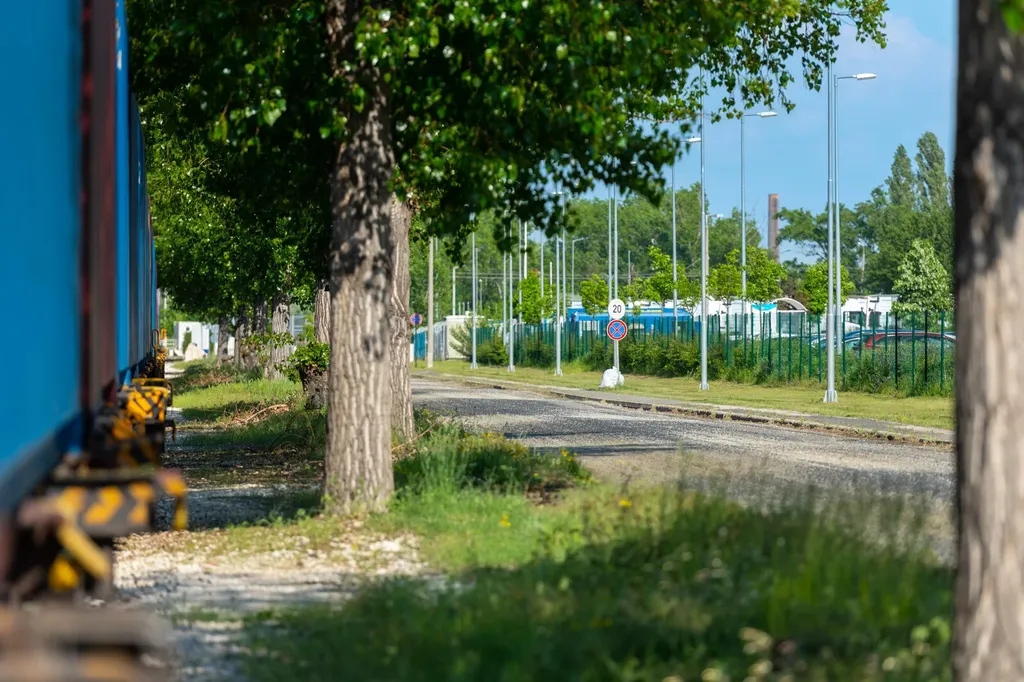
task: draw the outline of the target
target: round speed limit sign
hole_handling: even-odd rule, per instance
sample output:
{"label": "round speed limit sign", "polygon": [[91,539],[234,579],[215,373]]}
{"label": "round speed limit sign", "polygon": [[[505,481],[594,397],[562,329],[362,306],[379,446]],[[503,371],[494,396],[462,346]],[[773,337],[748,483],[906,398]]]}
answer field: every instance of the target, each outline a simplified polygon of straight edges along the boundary
{"label": "round speed limit sign", "polygon": [[625,318],[626,310],[625,303],[621,300],[616,298],[611,300],[608,309],[608,313],[611,320],[619,320]]}

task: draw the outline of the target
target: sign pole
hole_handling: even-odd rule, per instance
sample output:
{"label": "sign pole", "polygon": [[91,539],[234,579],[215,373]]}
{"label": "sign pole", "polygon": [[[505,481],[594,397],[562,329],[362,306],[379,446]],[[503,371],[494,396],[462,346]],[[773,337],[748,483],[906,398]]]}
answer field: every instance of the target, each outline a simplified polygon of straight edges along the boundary
{"label": "sign pole", "polygon": [[428,243],[428,284],[427,337],[426,366],[428,369],[433,367],[434,353],[434,266],[435,238],[431,237]]}

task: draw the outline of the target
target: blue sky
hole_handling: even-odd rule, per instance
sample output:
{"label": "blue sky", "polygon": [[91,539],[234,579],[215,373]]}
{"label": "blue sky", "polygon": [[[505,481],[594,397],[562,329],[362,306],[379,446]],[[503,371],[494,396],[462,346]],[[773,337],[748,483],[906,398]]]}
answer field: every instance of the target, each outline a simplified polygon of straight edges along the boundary
{"label": "blue sky", "polygon": [[[839,40],[836,74],[875,73],[878,79],[867,81],[841,81],[839,95],[839,125],[840,201],[850,206],[869,197],[871,190],[886,179],[896,146],[904,144],[913,156],[917,139],[926,131],[935,132],[947,155],[947,167],[951,167],[954,136],[956,33],[956,9],[954,0],[890,0],[886,23],[887,48],[856,42],[852,28],[845,28]],[[765,235],[768,193],[779,193],[781,207],[824,210],[827,186],[827,104],[824,87],[821,92],[810,91],[800,82],[789,90],[796,109],[769,119],[748,118],[746,124],[746,209]],[[707,125],[705,173],[710,212],[727,213],[740,204],[739,122],[732,119]],[[680,187],[699,181],[699,147],[695,144],[688,155],[676,163],[676,182]],[[791,248],[783,248],[783,260],[801,255]],[[605,188],[598,188],[594,195],[606,198]]]}

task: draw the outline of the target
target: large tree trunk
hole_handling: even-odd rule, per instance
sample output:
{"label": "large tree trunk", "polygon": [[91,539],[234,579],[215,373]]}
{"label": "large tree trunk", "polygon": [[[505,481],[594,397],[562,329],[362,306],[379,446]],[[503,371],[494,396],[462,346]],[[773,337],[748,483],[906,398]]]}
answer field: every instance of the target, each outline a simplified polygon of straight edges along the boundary
{"label": "large tree trunk", "polygon": [[235,353],[234,357],[235,365],[240,368],[246,368],[247,361],[244,356],[246,351],[246,345],[251,332],[251,320],[246,306],[240,306],[236,317],[235,338]]}
{"label": "large tree trunk", "polygon": [[266,299],[262,296],[257,297],[253,307],[253,334],[266,334],[269,328],[268,319],[268,312]]}
{"label": "large tree trunk", "polygon": [[953,659],[956,679],[962,682],[985,682],[1022,679],[1024,668],[1024,419],[1024,347],[1020,341],[1024,326],[1024,184],[1024,41],[1008,33],[996,3],[985,0],[961,0],[955,174],[955,234],[958,330],[956,367],[959,539]]}
{"label": "large tree trunk", "polygon": [[394,432],[405,441],[411,439],[415,434],[410,377],[410,341],[409,304],[411,280],[410,269],[410,231],[412,215],[409,205],[393,197],[390,205],[393,248],[393,276],[390,309],[391,361],[391,386],[392,396],[391,421]]}
{"label": "large tree trunk", "polygon": [[228,348],[228,340],[230,335],[229,328],[229,318],[225,315],[218,316],[218,330],[217,347],[216,364],[220,366],[229,360]]}
{"label": "large tree trunk", "polygon": [[[354,32],[365,3],[360,0],[328,0],[327,23],[331,53],[337,77],[352,77],[366,91],[363,108],[346,110],[348,139],[339,149],[331,179],[332,237],[330,260],[332,302],[331,321],[331,347],[324,492],[327,511],[338,514],[384,509],[394,487],[391,454],[391,396],[388,310],[392,284],[392,245],[389,207],[394,161],[391,148],[388,97],[379,70],[355,59]],[[354,63],[352,71],[344,72],[344,62]]]}
{"label": "large tree trunk", "polygon": [[[290,311],[288,295],[278,294],[272,299],[271,330],[273,335],[285,334],[289,332]],[[276,380],[284,378],[282,366],[287,360],[289,355],[288,347],[284,344],[275,339],[270,345],[268,362],[264,373],[266,378]]]}
{"label": "large tree trunk", "polygon": [[330,344],[330,316],[331,296],[329,283],[329,279],[323,279],[318,281],[316,290],[314,296],[314,334],[315,340],[319,343]]}

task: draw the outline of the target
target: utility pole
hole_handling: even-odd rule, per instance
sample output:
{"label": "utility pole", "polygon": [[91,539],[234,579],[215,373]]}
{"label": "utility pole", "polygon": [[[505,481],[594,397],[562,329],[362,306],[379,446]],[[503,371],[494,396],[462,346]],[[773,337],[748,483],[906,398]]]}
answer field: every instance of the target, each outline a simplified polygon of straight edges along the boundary
{"label": "utility pole", "polygon": [[472,278],[472,289],[471,293],[472,299],[472,350],[471,369],[477,369],[477,256],[475,244],[475,231],[471,237]]}
{"label": "utility pole", "polygon": [[677,261],[677,232],[676,209],[675,168],[675,159],[673,159],[673,165],[671,171],[671,211],[672,233],[672,266],[673,288],[673,337],[678,337],[678,284]]}
{"label": "utility pole", "polygon": [[561,238],[555,237],[555,276],[554,280],[556,289],[555,294],[556,301],[555,320],[555,349],[556,361],[555,376],[562,376],[561,361],[561,331],[562,327],[561,318],[561,293],[560,288],[561,284],[561,280],[558,269],[561,263],[560,254],[563,249],[560,249]]}
{"label": "utility pole", "polygon": [[[507,336],[510,335],[510,321],[508,313],[511,294],[508,284],[509,279],[508,276],[511,264],[506,254],[502,251],[502,281],[501,285],[502,297],[502,334]],[[506,223],[503,227],[504,236],[508,236],[508,227]],[[507,341],[504,346],[508,347]]]}
{"label": "utility pole", "polygon": [[430,237],[428,244],[428,285],[427,338],[426,365],[428,369],[433,366],[434,352],[434,262],[436,242],[436,238]]}
{"label": "utility pole", "polygon": [[520,254],[515,252],[521,249],[521,224],[519,234],[517,234],[517,244],[516,251],[508,253],[508,312],[509,328],[510,332],[509,336],[508,353],[508,372],[515,372],[514,350],[515,346],[516,320],[514,316],[513,299],[514,273],[515,269],[512,262],[514,257],[520,268],[522,264],[522,259]]}
{"label": "utility pole", "polygon": [[[617,188],[615,188],[615,201],[613,205],[614,221],[614,231],[613,262],[614,276],[613,280],[614,290],[612,294],[612,298],[618,298],[618,284],[619,280],[618,271],[618,215]],[[619,341],[614,341],[614,367],[617,373],[619,373],[620,362],[619,345]]]}
{"label": "utility pole", "polygon": [[613,190],[609,186],[608,209],[608,229],[607,252],[607,285],[609,296],[609,302],[612,297],[612,237],[613,215]]}
{"label": "utility pole", "polygon": [[826,316],[827,370],[827,387],[823,402],[828,403],[837,402],[837,393],[835,387],[835,352],[834,343],[835,339],[834,296],[834,246],[833,185],[833,159],[832,154],[833,132],[833,88],[832,67],[831,62],[827,68],[827,112],[828,122],[827,147],[828,151],[827,208],[828,217],[827,222],[828,237],[827,241],[828,255],[828,290]]}
{"label": "utility pole", "polygon": [[700,187],[701,237],[702,254],[701,259],[701,320],[700,331],[701,379],[699,389],[703,391],[709,389],[707,374],[708,304],[707,297],[708,255],[707,221],[705,211],[705,166],[706,142],[703,138],[705,133],[704,96],[702,92],[701,97],[701,121],[700,125],[701,135],[700,172],[701,176]]}
{"label": "utility pole", "polygon": [[524,240],[523,229],[523,224],[520,219],[518,222],[519,232],[519,239],[520,257],[518,258],[519,264],[519,282],[518,295],[519,311],[518,322],[522,325],[522,294],[521,285],[524,278],[527,274],[527,246]]}

